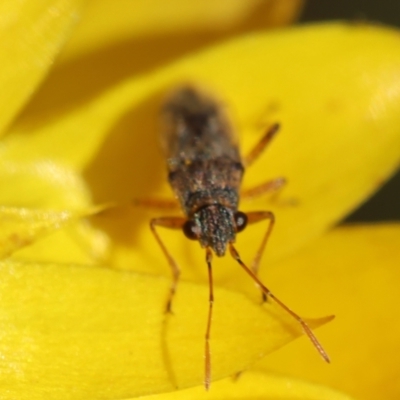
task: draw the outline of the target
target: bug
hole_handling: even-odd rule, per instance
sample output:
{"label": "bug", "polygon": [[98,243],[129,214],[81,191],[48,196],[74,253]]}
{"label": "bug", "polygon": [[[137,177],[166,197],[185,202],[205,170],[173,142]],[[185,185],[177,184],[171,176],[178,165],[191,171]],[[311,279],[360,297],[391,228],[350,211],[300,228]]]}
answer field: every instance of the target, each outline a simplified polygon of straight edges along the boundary
{"label": "bug", "polygon": [[[219,102],[194,86],[186,85],[175,90],[166,101],[162,110],[164,126],[161,136],[162,145],[167,161],[168,179],[178,201],[144,199],[138,202],[145,206],[155,206],[159,208],[172,209],[179,203],[185,217],[172,216],[153,218],[150,222],[151,231],[167,260],[172,272],[173,279],[167,303],[167,312],[171,312],[171,306],[180,275],[180,268],[161,239],[158,231],[158,227],[181,230],[188,239],[197,240],[205,251],[205,258],[208,270],[209,292],[209,306],[205,337],[205,389],[209,389],[211,381],[211,363],[210,342],[213,305],[214,300],[212,266],[213,254],[220,258],[228,252],[261,289],[263,300],[272,299],[298,322],[324,360],[329,362],[329,357],[305,321],[282,302],[258,278],[259,264],[275,222],[274,214],[270,211],[254,211],[246,213],[239,211],[240,188],[245,169],[253,163],[268,145],[279,129],[279,124],[273,124],[246,157],[241,156],[236,138],[230,122]],[[244,263],[234,245],[237,234],[245,229],[247,225],[256,223],[262,221],[267,221],[267,227],[250,268]],[[242,196],[254,196],[281,188],[286,181],[282,178],[277,178],[242,192]]]}

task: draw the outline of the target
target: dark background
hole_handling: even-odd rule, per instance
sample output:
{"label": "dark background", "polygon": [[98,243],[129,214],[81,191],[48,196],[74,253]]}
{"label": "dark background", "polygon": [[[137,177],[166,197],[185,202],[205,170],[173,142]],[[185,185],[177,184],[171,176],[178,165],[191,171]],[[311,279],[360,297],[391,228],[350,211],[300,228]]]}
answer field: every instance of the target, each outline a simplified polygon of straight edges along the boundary
{"label": "dark background", "polygon": [[[400,27],[400,0],[327,0],[311,0],[306,2],[300,21],[301,22],[308,22],[338,19],[351,20],[359,20],[375,22]],[[345,222],[378,221],[400,220],[400,171],[391,179],[371,198],[345,220]]]}

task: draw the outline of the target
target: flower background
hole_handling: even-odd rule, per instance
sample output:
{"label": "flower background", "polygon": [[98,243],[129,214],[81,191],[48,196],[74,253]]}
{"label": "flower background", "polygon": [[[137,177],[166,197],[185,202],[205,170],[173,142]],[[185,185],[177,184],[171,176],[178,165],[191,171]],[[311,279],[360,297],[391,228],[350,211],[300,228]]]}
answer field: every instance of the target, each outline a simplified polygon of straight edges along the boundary
{"label": "flower background", "polygon": [[[310,22],[336,20],[356,20],[376,22],[386,24],[393,26],[400,26],[400,5],[396,2],[388,0],[377,2],[372,0],[368,1],[357,0],[347,1],[335,1],[328,4],[322,3],[317,0],[306,1],[299,20],[301,22]],[[389,221],[400,220],[400,207],[397,206],[400,202],[400,172],[397,172],[383,187],[355,211],[346,218],[346,222],[381,221]]]}
{"label": "flower background", "polygon": [[[99,212],[95,205],[112,200],[122,204],[141,194],[169,193],[152,137],[142,133],[155,130],[152,119],[158,110],[159,89],[183,77],[207,77],[239,112],[236,116],[243,131],[243,148],[248,149],[271,118],[285,119],[286,129],[249,176],[249,185],[268,168],[271,175],[283,173],[293,179],[284,196],[301,197],[303,204],[296,208],[278,209],[279,223],[266,258],[271,266],[261,274],[280,295],[306,315],[326,315],[334,310],[338,319],[316,332],[336,360],[331,366],[322,365],[304,338],[263,359],[234,383],[230,379],[213,384],[212,396],[225,398],[250,395],[268,398],[349,398],[334,389],[362,398],[398,398],[398,362],[390,356],[398,351],[398,329],[392,309],[398,300],[396,281],[398,225],[341,228],[317,239],[318,235],[349,211],[394,168],[397,155],[396,118],[397,69],[388,74],[392,97],[383,95],[384,108],[375,103],[377,126],[360,121],[365,87],[352,86],[352,79],[341,89],[357,98],[347,115],[336,101],[327,104],[334,116],[315,115],[299,93],[307,93],[324,102],[324,86],[307,84],[309,63],[303,66],[305,81],[292,91],[278,79],[264,83],[285,99],[283,112],[273,103],[265,103],[262,83],[266,75],[276,77],[290,70],[291,64],[279,64],[289,51],[313,58],[305,51],[309,38],[316,36],[331,43],[326,57],[345,54],[343,69],[354,48],[344,40],[335,48],[335,35],[342,35],[341,27],[319,27],[295,35],[283,32],[267,38],[251,41],[255,51],[246,53],[244,34],[268,26],[287,24],[295,17],[297,2],[254,2],[254,11],[250,3],[218,1],[211,7],[163,7],[155,0],[149,3],[160,7],[141,7],[141,19],[119,11],[108,2],[91,3],[84,13],[79,1],[44,1],[35,18],[31,38],[43,36],[45,47],[15,46],[18,31],[10,36],[11,48],[21,51],[30,64],[19,59],[13,77],[22,71],[3,107],[4,126],[11,124],[2,142],[0,172],[2,210],[3,256],[12,256],[2,264],[1,354],[4,361],[1,389],[10,398],[29,398],[34,387],[39,397],[51,393],[58,398],[121,398],[166,391],[201,383],[203,376],[201,361],[207,292],[202,251],[183,248],[181,240],[172,238],[169,245],[185,264],[191,264],[173,307],[177,315],[166,322],[160,310],[169,281],[164,262],[148,231],[147,220],[155,213],[119,210],[91,217],[89,223],[81,217]],[[242,278],[226,259],[216,267],[217,303],[213,333],[213,378],[225,377],[243,369],[299,334],[298,326],[269,304],[264,311],[237,292],[239,286],[255,299],[252,283],[243,288]],[[365,69],[369,94],[398,60],[391,47],[396,37],[371,30],[370,43],[380,43],[386,51]],[[333,151],[346,155],[346,149],[357,148],[353,163],[343,156],[343,169],[319,163]],[[335,81],[331,87],[320,69],[336,76],[327,63],[312,74],[316,82],[326,82],[326,89],[335,92]],[[98,268],[99,263],[130,268],[153,275],[135,274]],[[243,253],[262,232],[262,227],[240,241]],[[255,81],[235,78],[236,68],[252,69]],[[51,69],[54,52],[73,30],[73,35]],[[204,398],[204,389],[170,394],[174,396]],[[34,75],[44,81],[37,90],[20,79]],[[209,45],[231,37],[239,39],[230,45],[208,50]],[[56,23],[48,31],[63,33],[54,40],[45,30],[48,20]],[[119,10],[145,3],[125,2]],[[271,47],[272,60],[259,50]],[[325,166],[321,175],[310,161]],[[336,135],[335,127],[344,128],[346,135]],[[324,132],[330,140],[327,147],[319,132]],[[17,103],[25,89],[25,106]],[[229,60],[233,69],[219,67]],[[363,63],[356,65],[354,82]],[[147,157],[135,157],[139,148]],[[381,47],[371,44],[377,56]],[[372,148],[386,154],[374,156]],[[365,155],[366,165],[356,163]],[[388,70],[379,64],[387,59]],[[17,119],[11,111],[20,108]],[[83,24],[72,27],[79,17]]]}

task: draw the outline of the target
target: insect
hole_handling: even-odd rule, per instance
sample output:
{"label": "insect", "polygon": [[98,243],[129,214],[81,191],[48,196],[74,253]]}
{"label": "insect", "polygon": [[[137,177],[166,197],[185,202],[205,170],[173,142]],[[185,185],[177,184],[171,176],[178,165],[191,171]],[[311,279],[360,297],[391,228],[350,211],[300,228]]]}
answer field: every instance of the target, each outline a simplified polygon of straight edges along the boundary
{"label": "insect", "polygon": [[[197,240],[205,251],[205,257],[208,270],[209,292],[209,308],[205,336],[205,389],[209,389],[211,381],[210,337],[214,297],[212,268],[213,254],[220,258],[228,252],[261,289],[264,300],[272,299],[297,321],[325,361],[329,362],[329,357],[305,321],[282,302],[258,279],[259,264],[275,222],[274,214],[270,211],[254,211],[246,213],[238,210],[240,187],[245,168],[252,164],[267,146],[278,131],[279,125],[275,124],[270,127],[258,143],[247,156],[242,157],[229,119],[218,102],[194,86],[186,85],[173,92],[164,105],[162,112],[165,125],[161,136],[162,146],[167,160],[168,180],[185,215],[184,217],[170,216],[151,219],[150,228],[167,260],[172,271],[173,279],[167,303],[167,311],[171,312],[171,305],[180,275],[180,268],[161,239],[158,231],[159,227],[181,230],[188,239]],[[256,223],[261,221],[267,221],[267,227],[251,267],[244,263],[234,245],[237,234],[245,229],[247,225]],[[254,196],[281,188],[286,181],[282,178],[277,178],[263,183],[242,193],[242,196]],[[142,205],[164,208],[174,208],[176,201],[142,199]]]}

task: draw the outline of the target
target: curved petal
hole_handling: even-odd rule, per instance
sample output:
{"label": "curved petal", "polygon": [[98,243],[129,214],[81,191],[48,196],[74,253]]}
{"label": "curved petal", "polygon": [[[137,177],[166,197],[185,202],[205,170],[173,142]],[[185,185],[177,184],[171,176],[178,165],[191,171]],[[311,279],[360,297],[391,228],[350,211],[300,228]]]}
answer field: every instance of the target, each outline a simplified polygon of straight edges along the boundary
{"label": "curved petal", "polygon": [[27,101],[53,64],[55,56],[66,39],[82,8],[84,0],[47,0],[23,1],[3,0],[0,5],[0,57],[2,61],[0,67],[1,108],[0,121],[0,133],[3,134],[6,128]]}
{"label": "curved petal", "polygon": [[[51,146],[63,146],[61,137],[54,141],[50,140],[40,144],[38,141],[23,140],[19,143],[14,141],[13,137],[3,139],[0,154],[1,159],[0,168],[0,204],[4,205],[40,208],[79,210],[87,207],[90,202],[90,193],[80,173],[65,165],[51,155]],[[50,151],[47,155],[39,145],[44,144]],[[9,138],[13,144],[12,148],[6,149]],[[72,152],[75,146],[71,143],[70,147]]]}
{"label": "curved petal", "polygon": [[[98,398],[117,399],[173,390],[179,388],[202,384],[204,377],[204,335],[206,322],[208,287],[183,282],[173,304],[174,314],[167,318],[164,311],[170,280],[101,268],[57,264],[25,263],[5,261],[0,264],[0,338],[1,366],[0,387],[3,399],[73,399]],[[300,332],[295,321],[288,325],[279,321],[281,311],[253,303],[240,294],[217,288],[211,340],[212,352],[212,376],[216,380],[242,370],[259,358],[299,336]],[[310,321],[314,328],[325,321]]]}
{"label": "curved petal", "polygon": [[203,388],[199,387],[160,395],[148,396],[143,399],[148,400],[176,400],[193,399],[200,400],[204,399],[213,400],[218,400],[222,399],[227,400],[233,399],[242,400],[246,399],[283,400],[305,400],[351,400],[351,397],[347,395],[323,386],[287,377],[271,374],[264,374],[257,372],[246,372],[237,379],[230,378],[215,383],[209,392],[205,392]]}
{"label": "curved petal", "polygon": [[[262,362],[263,369],[278,371],[334,387],[361,399],[397,399],[400,395],[400,384],[398,379],[400,368],[397,356],[400,352],[400,321],[398,307],[400,300],[398,285],[400,278],[399,262],[400,258],[400,249],[399,244],[400,224],[368,226],[346,226],[336,229],[289,259],[280,264],[279,268],[268,272],[268,280],[275,288],[279,287],[280,293],[298,309],[315,313],[322,312],[331,312],[336,314],[336,319],[329,327],[318,332],[320,337],[331,357],[332,364],[326,367],[315,357],[311,357],[307,342],[301,340],[270,356]],[[307,280],[307,289],[298,283]]]}
{"label": "curved petal", "polygon": [[224,39],[258,29],[289,23],[296,15],[303,0],[222,0],[217,1],[209,0],[189,3],[183,0],[151,0],[143,2],[133,2],[129,0],[121,0],[113,3],[106,0],[98,0],[89,4],[84,17],[53,68],[52,72],[36,94],[35,98],[24,114],[37,120],[45,115],[67,111],[88,101],[129,77],[145,73],[165,65],[187,54],[192,53]]}
{"label": "curved petal", "polygon": [[61,212],[37,210],[33,210],[21,208],[0,206],[0,258],[5,258],[21,247],[25,247],[42,236],[54,231],[64,225],[73,218],[72,214],[68,212]]}
{"label": "curved petal", "polygon": [[[341,218],[367,196],[392,172],[400,159],[400,73],[399,34],[392,30],[370,26],[332,24],[310,26],[272,34],[260,33],[225,43],[153,73],[124,83],[87,104],[56,118],[51,112],[46,118],[33,121],[25,115],[2,146],[2,159],[17,163],[19,169],[46,158],[72,169],[74,174],[81,170],[96,203],[112,200],[125,202],[134,197],[150,196],[157,193],[167,196],[171,193],[165,181],[165,162],[158,151],[157,134],[157,120],[160,104],[160,93],[173,84],[183,80],[206,82],[213,86],[237,113],[238,126],[241,130],[244,153],[258,140],[267,126],[276,121],[282,122],[282,130],[266,155],[262,156],[246,176],[245,185],[252,186],[273,177],[284,176],[290,181],[280,203],[294,198],[298,205],[268,204],[263,197],[242,208],[272,208],[277,213],[278,223],[270,244],[268,256],[273,260],[293,251]],[[160,253],[154,253],[154,241],[145,225],[154,212],[132,211],[107,230],[118,248],[110,262],[115,265],[135,265],[131,249],[140,248],[140,257],[145,257],[148,270],[165,263]],[[186,265],[195,264],[203,257],[199,252],[188,257],[183,236],[169,234],[169,245],[173,254],[182,254],[181,259]],[[265,227],[252,227],[253,235],[242,233],[239,243],[247,260],[254,254],[254,236],[261,237]],[[66,206],[65,199],[75,194],[65,185],[62,189],[65,194],[54,199],[55,206]],[[20,200],[20,193],[10,185],[6,192]],[[28,201],[35,191],[23,197]],[[229,277],[226,269],[221,281]]]}
{"label": "curved petal", "polygon": [[[99,0],[88,4],[83,21],[75,32],[63,53],[62,58],[66,59],[116,43],[128,40],[141,40],[145,43],[150,39],[154,40],[157,36],[161,36],[165,39],[169,34],[171,39],[179,33],[187,41],[192,36],[203,34],[206,41],[209,32],[214,33],[215,40],[223,33],[232,35],[246,28],[254,29],[287,24],[296,17],[304,0],[249,0],[245,2],[238,0],[204,0],[200,2],[190,3],[183,0],[171,0],[167,2],[160,0],[151,0],[139,3],[128,0],[121,0],[117,3],[111,3],[106,0]],[[142,46],[137,62],[149,52],[148,46]],[[168,44],[168,54],[172,51],[173,44],[170,40]]]}
{"label": "curved petal", "polygon": [[[95,249],[99,247],[105,247],[100,236],[93,233],[77,222],[83,218],[100,211],[102,207],[93,207],[84,211],[61,211],[0,206],[0,259],[6,258],[11,256],[17,251],[19,251],[17,257],[20,260],[25,258],[29,260],[43,261],[43,257],[41,249],[45,248],[47,256],[50,260],[60,260],[60,262],[88,262],[92,257],[88,257],[88,249],[84,255],[81,247]],[[69,236],[73,233],[63,230],[59,235],[51,236],[49,241],[42,241],[43,238],[66,227],[68,225],[73,225],[69,230],[74,232],[75,237],[73,241]],[[35,243],[34,248],[27,251],[20,251],[22,249]],[[41,242],[39,246],[37,246],[37,241]],[[86,247],[81,245],[86,243]]]}

